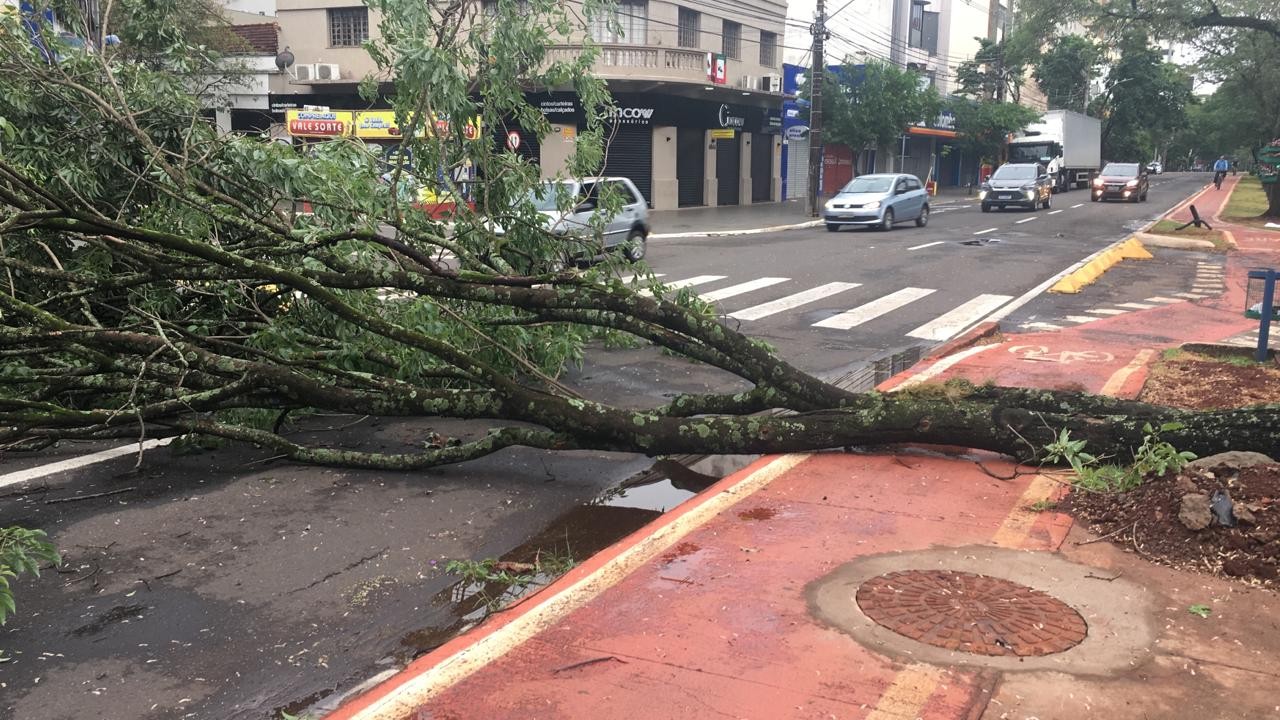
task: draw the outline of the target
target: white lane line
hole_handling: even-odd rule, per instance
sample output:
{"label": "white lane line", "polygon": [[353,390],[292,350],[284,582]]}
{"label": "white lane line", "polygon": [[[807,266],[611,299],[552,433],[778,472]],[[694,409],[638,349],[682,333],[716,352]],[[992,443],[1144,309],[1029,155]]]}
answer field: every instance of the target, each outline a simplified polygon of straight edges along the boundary
{"label": "white lane line", "polygon": [[943,244],[946,242],[944,241],[936,241],[907,248],[909,251],[921,249]]}
{"label": "white lane line", "polygon": [[1175,293],[1174,295],[1181,298],[1194,299],[1203,299],[1209,296],[1205,294],[1195,293]]}
{"label": "white lane line", "polygon": [[939,360],[924,370],[915,374],[896,387],[889,391],[893,392],[915,386],[933,379],[953,366],[970,357],[999,346],[995,344],[975,346],[945,357]]}
{"label": "white lane line", "polygon": [[[670,282],[665,284],[668,289],[675,290],[696,285],[713,282],[724,279],[728,276],[710,275],[702,275]],[[652,296],[652,290],[643,290],[639,294],[643,296]]]}
{"label": "white lane line", "polygon": [[171,443],[175,438],[171,437],[144,441],[140,444],[134,443],[29,469],[12,472],[0,476],[0,487],[26,482],[58,473],[65,472],[119,457],[129,455]]}
{"label": "white lane line", "polygon": [[943,341],[948,340],[975,323],[985,315],[1012,299],[1012,296],[989,294],[982,294],[908,333],[908,336],[926,340]]}
{"label": "white lane line", "polygon": [[748,308],[730,314],[729,317],[742,320],[756,320],[831,296],[841,292],[860,287],[861,283],[832,282],[773,301]]}
{"label": "white lane line", "polygon": [[787,281],[790,278],[776,277],[764,277],[702,294],[701,298],[706,301],[713,302],[725,299]]}
{"label": "white lane line", "polygon": [[996,231],[998,228],[993,227],[993,228],[984,229],[973,233],[973,235],[981,235],[987,233]]}
{"label": "white lane line", "polygon": [[1124,314],[1128,312],[1128,310],[1122,310],[1106,308],[1087,309],[1085,312],[1107,316],[1114,316]]}
{"label": "white lane line", "polygon": [[1160,296],[1154,296],[1152,297],[1146,298],[1145,302],[1169,304],[1181,302],[1182,300],[1176,298],[1172,298]]}
{"label": "white lane line", "polygon": [[1022,224],[1030,222],[1038,219],[1038,216],[1033,216],[1021,220],[1017,220],[1015,224]]}
{"label": "white lane line", "polygon": [[907,287],[879,298],[853,309],[813,324],[814,327],[818,327],[847,330],[860,325],[929,295],[937,291],[933,289]]}
{"label": "white lane line", "polygon": [[1154,309],[1158,305],[1147,303],[1141,303],[1131,302],[1129,303],[1120,303],[1116,305],[1118,307],[1136,310]]}
{"label": "white lane line", "polygon": [[1059,210],[1055,210],[1048,213],[1048,215],[1055,215],[1064,212],[1064,210],[1060,209]]}
{"label": "white lane line", "polygon": [[1019,327],[1023,329],[1036,330],[1059,330],[1063,329],[1063,326],[1044,322],[1032,322],[1021,324]]}
{"label": "white lane line", "polygon": [[1103,318],[1092,316],[1069,315],[1064,317],[1064,320],[1078,324],[1082,324],[1099,320]]}
{"label": "white lane line", "polygon": [[1082,207],[1085,204],[1081,203],[1079,204],[1074,205],[1069,209],[1074,209]]}

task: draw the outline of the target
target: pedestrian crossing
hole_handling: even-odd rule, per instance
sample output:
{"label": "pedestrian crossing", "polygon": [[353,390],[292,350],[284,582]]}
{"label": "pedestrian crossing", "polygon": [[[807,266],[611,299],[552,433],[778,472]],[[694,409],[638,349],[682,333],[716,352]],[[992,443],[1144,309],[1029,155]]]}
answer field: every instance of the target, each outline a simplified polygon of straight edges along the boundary
{"label": "pedestrian crossing", "polygon": [[[697,288],[699,299],[720,305],[724,317],[748,323],[812,313],[826,316],[811,323],[808,315],[804,321],[811,327],[828,331],[850,331],[876,320],[900,313],[911,313],[910,320],[933,317],[923,324],[905,323],[911,330],[904,334],[916,339],[941,342],[958,335],[1012,299],[1009,295],[983,294],[967,299],[954,307],[939,307],[937,302],[921,303],[927,299],[936,301],[940,297],[936,288],[904,287],[882,294],[870,295],[864,283],[844,281],[827,282],[806,287],[789,277],[766,276],[742,280],[721,275],[698,275],[667,280],[664,274],[655,274],[666,289]],[[629,284],[641,280],[635,276],[623,276],[622,281]],[[652,291],[644,290],[640,294],[651,295]]]}

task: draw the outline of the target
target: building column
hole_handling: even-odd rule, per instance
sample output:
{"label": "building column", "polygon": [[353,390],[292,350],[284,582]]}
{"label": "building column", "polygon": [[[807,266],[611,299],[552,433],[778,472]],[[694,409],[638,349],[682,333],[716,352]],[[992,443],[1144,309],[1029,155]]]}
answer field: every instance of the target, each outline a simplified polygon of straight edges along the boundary
{"label": "building column", "polygon": [[705,150],[704,165],[704,205],[708,207],[714,207],[718,205],[717,149],[716,151],[716,142],[724,142],[713,139],[711,135],[712,130],[705,130],[704,135],[704,146]]}
{"label": "building column", "polygon": [[752,147],[753,133],[741,132],[738,140],[739,144],[739,205],[748,205],[752,203],[752,172],[751,168],[753,156]]}
{"label": "building column", "polygon": [[673,210],[679,207],[679,184],[677,176],[677,128],[672,126],[658,126],[653,129],[651,171],[652,176],[650,201],[654,210]]}
{"label": "building column", "polygon": [[545,137],[540,139],[539,159],[542,178],[549,179],[561,174],[567,166],[570,157],[575,150],[577,139],[577,125],[559,124],[552,124],[550,133]]}
{"label": "building column", "polygon": [[767,136],[773,143],[771,155],[771,165],[772,171],[770,196],[773,201],[777,202],[784,201],[782,180],[785,170],[782,160],[782,134]]}
{"label": "building column", "polygon": [[224,134],[228,134],[232,132],[232,122],[230,109],[226,108],[217,108],[215,111],[215,123],[219,133]]}

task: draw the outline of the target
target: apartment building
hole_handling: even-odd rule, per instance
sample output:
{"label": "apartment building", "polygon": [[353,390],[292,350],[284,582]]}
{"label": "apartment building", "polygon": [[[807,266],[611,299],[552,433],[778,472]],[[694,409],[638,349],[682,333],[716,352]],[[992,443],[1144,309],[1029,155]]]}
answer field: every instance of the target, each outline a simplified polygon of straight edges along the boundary
{"label": "apartment building", "polygon": [[[602,173],[631,177],[655,209],[708,205],[733,205],[776,200],[781,197],[781,163],[782,37],[787,4],[779,0],[618,0],[613,24],[602,19],[584,32],[601,49],[594,71],[606,80],[618,106],[610,127],[611,141]],[[379,13],[354,0],[275,0],[280,48],[288,47],[295,63],[272,83],[271,112],[281,113],[307,105],[325,105],[336,111],[368,108],[355,92],[359,81],[378,71],[361,44],[378,37]],[[551,135],[538,138],[522,127],[501,128],[501,138],[540,166],[545,177],[561,173],[586,121],[586,111],[570,88],[543,88],[527,96],[554,126]],[[583,51],[583,38],[572,37],[549,51],[554,58],[571,59]],[[484,12],[493,0],[474,0]],[[376,127],[368,135],[369,141],[379,141]]]}

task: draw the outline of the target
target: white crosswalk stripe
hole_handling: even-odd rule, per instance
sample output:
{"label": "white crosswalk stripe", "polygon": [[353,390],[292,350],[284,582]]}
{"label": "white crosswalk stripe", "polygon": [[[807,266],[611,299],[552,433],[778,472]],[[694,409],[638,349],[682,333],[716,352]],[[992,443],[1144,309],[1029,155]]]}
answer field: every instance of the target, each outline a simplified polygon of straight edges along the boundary
{"label": "white crosswalk stripe", "polygon": [[814,327],[819,327],[843,330],[851,329],[929,295],[935,292],[935,289],[907,287],[840,314],[813,324]]}
{"label": "white crosswalk stripe", "polygon": [[[629,275],[618,278],[624,284],[629,285],[638,279],[644,279],[644,276]],[[665,277],[665,274],[652,274],[652,278],[658,278]]]}
{"label": "white crosswalk stripe", "polygon": [[1092,322],[1102,319],[1102,318],[1094,316],[1066,315],[1063,319],[1070,322],[1081,324]]}
{"label": "white crosswalk stripe", "polygon": [[1093,309],[1089,309],[1084,312],[1086,312],[1099,315],[1112,316],[1124,314],[1128,312],[1127,310],[1122,310],[1110,308],[1095,308]]}
{"label": "white crosswalk stripe", "polygon": [[832,282],[772,301],[732,313],[728,316],[741,320],[757,320],[852,289],[860,287],[861,283]]}
{"label": "white crosswalk stripe", "polygon": [[1030,322],[1021,324],[1019,327],[1023,329],[1038,330],[1059,330],[1063,329],[1063,326],[1055,324],[1043,322]]}
{"label": "white crosswalk stripe", "polygon": [[1146,302],[1153,303],[1158,303],[1169,304],[1181,302],[1183,301],[1179,299],[1160,296],[1154,296],[1146,299]]}
{"label": "white crosswalk stripe", "polygon": [[702,299],[709,302],[714,302],[750,292],[787,281],[790,278],[774,277],[764,277],[701,294]]}
{"label": "white crosswalk stripe", "polygon": [[[675,280],[665,284],[668,289],[675,290],[713,282],[724,279],[727,276],[713,275],[702,275],[679,280]],[[639,294],[643,296],[651,296],[653,291],[647,290],[643,290]]]}
{"label": "white crosswalk stripe", "polygon": [[1175,293],[1174,295],[1178,297],[1190,299],[1202,299],[1209,296],[1205,294],[1197,293]]}
{"label": "white crosswalk stripe", "polygon": [[1117,304],[1117,307],[1138,310],[1143,310],[1155,308],[1158,305],[1147,303],[1143,303],[1132,302],[1128,303],[1123,303]]}
{"label": "white crosswalk stripe", "polygon": [[970,300],[928,323],[917,328],[906,335],[927,340],[944,341],[951,338],[1010,300],[1013,296],[982,294]]}

